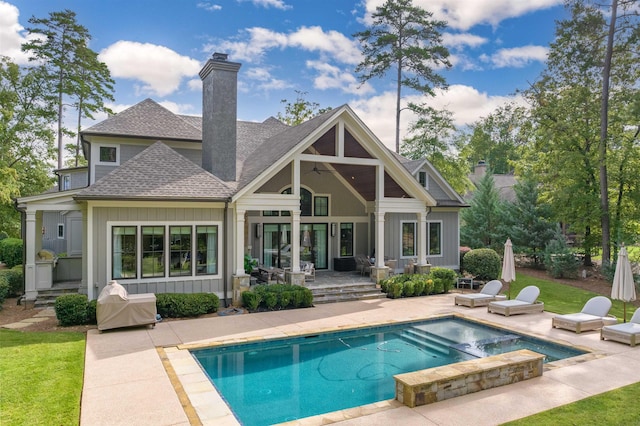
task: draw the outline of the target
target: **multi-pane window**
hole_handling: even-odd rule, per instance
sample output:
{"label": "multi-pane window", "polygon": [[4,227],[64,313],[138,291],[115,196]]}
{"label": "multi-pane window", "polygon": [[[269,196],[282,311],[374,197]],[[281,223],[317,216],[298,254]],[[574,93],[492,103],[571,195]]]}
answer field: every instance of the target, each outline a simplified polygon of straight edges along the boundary
{"label": "multi-pane window", "polygon": [[442,255],[442,237],[441,233],[442,227],[442,222],[430,222],[426,225],[428,225],[428,241],[427,239],[429,245],[428,250],[428,255]]}
{"label": "multi-pane window", "polygon": [[418,177],[419,182],[421,185],[422,186],[426,188],[427,186],[427,176],[426,172],[419,172]]}
{"label": "multi-pane window", "polygon": [[[310,191],[304,188],[300,188],[300,204],[301,216],[329,216],[329,198],[326,196],[318,196],[314,197]],[[262,210],[262,216],[289,216],[291,215],[290,211],[266,210]],[[291,194],[292,192],[291,188],[288,188],[282,191],[282,194]]]}
{"label": "multi-pane window", "polygon": [[164,234],[165,230],[164,226],[144,226],[141,228],[142,236],[142,249],[141,264],[142,278],[160,277],[164,277]]}
{"label": "multi-pane window", "polygon": [[328,197],[326,196],[317,196],[315,197],[314,198],[314,215],[317,216],[328,216]]}
{"label": "multi-pane window", "polygon": [[169,226],[170,248],[170,276],[187,276],[191,275],[192,266],[191,251],[191,226]]}
{"label": "multi-pane window", "polygon": [[57,235],[58,239],[64,239],[64,224],[58,224],[57,227]]}
{"label": "multi-pane window", "polygon": [[[112,279],[129,279],[138,277],[138,266],[141,278],[174,277],[200,275],[211,275],[218,274],[218,225],[174,225],[170,226],[160,225],[148,225],[143,226],[112,226]],[[139,248],[137,242],[138,234],[140,238]]]}
{"label": "multi-pane window", "polygon": [[115,147],[101,146],[99,149],[99,162],[113,163],[117,162],[117,148]]}
{"label": "multi-pane window", "polygon": [[114,226],[112,229],[112,275],[113,279],[136,278],[136,258],[137,250],[136,245],[137,227],[133,226]]}
{"label": "multi-pane window", "polygon": [[415,234],[415,222],[402,222],[402,257],[410,257],[415,256],[415,245],[416,241]]}
{"label": "multi-pane window", "polygon": [[196,226],[196,233],[197,254],[196,265],[196,274],[199,275],[218,274],[218,269],[217,255],[218,251],[218,226]]}
{"label": "multi-pane window", "polygon": [[344,257],[345,256],[353,256],[353,223],[340,223],[340,255]]}

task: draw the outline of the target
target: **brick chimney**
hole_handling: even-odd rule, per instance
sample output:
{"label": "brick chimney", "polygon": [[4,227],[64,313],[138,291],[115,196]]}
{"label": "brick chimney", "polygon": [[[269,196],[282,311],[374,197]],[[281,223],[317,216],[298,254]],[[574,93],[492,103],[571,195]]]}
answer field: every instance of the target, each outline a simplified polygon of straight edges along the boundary
{"label": "brick chimney", "polygon": [[227,54],[214,53],[199,73],[203,83],[202,134],[202,167],[224,181],[236,181],[236,151],[237,99],[237,74],[242,64],[227,61]]}
{"label": "brick chimney", "polygon": [[474,175],[480,177],[484,176],[486,173],[487,169],[487,165],[484,160],[479,160],[477,165],[474,168]]}

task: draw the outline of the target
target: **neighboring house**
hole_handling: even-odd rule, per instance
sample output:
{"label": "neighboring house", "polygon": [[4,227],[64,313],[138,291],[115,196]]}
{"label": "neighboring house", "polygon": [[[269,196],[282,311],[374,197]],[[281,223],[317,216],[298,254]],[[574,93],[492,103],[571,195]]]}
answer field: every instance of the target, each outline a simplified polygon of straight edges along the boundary
{"label": "neighboring house", "polygon": [[[511,202],[516,201],[516,195],[514,187],[516,185],[517,181],[516,177],[512,174],[491,174],[494,181],[494,186],[498,192],[502,201]],[[480,181],[487,173],[487,164],[483,161],[479,161],[477,165],[474,168],[474,172],[468,175],[469,178],[476,187]],[[470,191],[464,196],[464,200],[468,202],[473,198],[474,191]]]}
{"label": "neighboring house", "polygon": [[[292,128],[271,117],[261,123],[236,121],[238,63],[227,62],[226,55],[215,54],[200,72],[203,83],[203,118],[177,115],[148,99],[81,132],[83,148],[88,164],[84,181],[72,179],[78,168],[60,172],[60,190],[17,200],[24,217],[26,249],[25,277],[27,298],[36,298],[39,289],[51,287],[51,278],[43,271],[52,265],[38,259],[38,252],[48,244],[40,231],[50,216],[63,223],[68,254],[77,253],[77,233],[81,231],[81,290],[94,300],[108,281],[115,279],[132,293],[213,292],[223,299],[239,296],[235,290],[250,283],[243,264],[247,254],[268,267],[288,268],[287,281],[303,285],[302,261],[313,262],[317,270],[343,269],[343,260],[362,254],[376,254],[371,276],[376,281],[389,274],[384,258],[398,259],[397,269],[412,261],[425,271],[430,264],[456,269],[459,265],[459,210],[466,205],[428,161],[407,161],[385,147],[346,104]],[[66,224],[62,217],[74,218],[73,225]],[[62,248],[49,245],[57,254]]]}

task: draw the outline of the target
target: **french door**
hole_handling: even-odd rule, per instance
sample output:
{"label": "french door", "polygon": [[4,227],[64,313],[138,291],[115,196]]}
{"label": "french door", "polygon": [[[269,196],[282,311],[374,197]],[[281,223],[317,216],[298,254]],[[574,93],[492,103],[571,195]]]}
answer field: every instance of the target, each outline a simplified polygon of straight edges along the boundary
{"label": "french door", "polygon": [[[291,225],[287,223],[281,224],[269,224],[265,223],[263,226],[263,264],[267,266],[282,268],[291,267]],[[307,223],[300,226],[299,244],[300,246],[300,262],[313,262],[316,269],[328,269],[328,224],[324,223],[316,224],[318,223],[311,224]]]}

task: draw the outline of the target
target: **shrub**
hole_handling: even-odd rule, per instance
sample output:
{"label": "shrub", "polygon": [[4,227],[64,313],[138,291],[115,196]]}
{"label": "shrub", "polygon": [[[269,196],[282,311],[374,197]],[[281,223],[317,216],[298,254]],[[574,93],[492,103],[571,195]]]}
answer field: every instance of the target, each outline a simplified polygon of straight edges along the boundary
{"label": "shrub", "polygon": [[246,291],[242,293],[242,304],[250,311],[256,311],[261,303],[261,299],[260,295],[256,292],[252,291]]}
{"label": "shrub", "polygon": [[95,300],[90,300],[87,305],[87,324],[97,324],[97,300],[93,299]]}
{"label": "shrub", "polygon": [[2,305],[7,297],[9,293],[9,285],[7,280],[5,276],[0,275],[0,309],[2,309]]}
{"label": "shrub", "polygon": [[455,285],[456,279],[456,275],[455,271],[447,268],[439,267],[433,267],[430,272],[430,276],[433,281],[434,286],[433,291],[435,294],[446,293]]}
{"label": "shrub", "polygon": [[0,270],[0,276],[5,277],[8,287],[8,292],[7,297],[15,297],[23,293],[23,273],[21,265],[17,265],[11,269]]}
{"label": "shrub", "polygon": [[403,286],[402,291],[402,296],[405,297],[410,297],[414,296],[415,288],[415,283],[412,281],[406,281]]}
{"label": "shrub", "polygon": [[472,250],[465,254],[464,259],[464,270],[478,280],[492,280],[498,278],[501,266],[501,258],[493,249],[483,248]]}
{"label": "shrub", "polygon": [[464,264],[463,260],[465,255],[470,251],[471,251],[471,248],[466,246],[460,246],[459,249],[459,269],[460,271],[464,271]]}
{"label": "shrub", "polygon": [[251,290],[242,293],[243,301],[243,305],[250,311],[255,311],[260,309],[271,310],[275,310],[291,308],[308,307],[313,306],[313,296],[311,292],[308,288],[302,286],[285,284],[272,284],[268,285],[263,284],[254,286]]}
{"label": "shrub", "polygon": [[556,278],[577,278],[579,267],[579,262],[574,255],[570,248],[566,244],[563,237],[551,240],[546,246],[544,254],[544,264],[549,274]]}
{"label": "shrub", "polygon": [[0,241],[5,239],[9,237],[7,233],[4,231],[0,231]]}
{"label": "shrub", "polygon": [[23,243],[21,239],[13,238],[6,238],[1,240],[0,241],[0,260],[9,268],[13,268],[14,266],[22,264],[23,252]]}
{"label": "shrub", "polygon": [[292,305],[293,299],[293,292],[291,291],[284,291],[279,294],[279,306],[283,309],[285,309],[291,305]]}
{"label": "shrub", "polygon": [[278,295],[274,292],[266,292],[264,296],[264,303],[267,310],[274,310],[276,307],[278,303]]}
{"label": "shrub", "polygon": [[403,282],[393,282],[389,284],[388,289],[388,294],[387,292],[388,297],[392,298],[393,299],[400,298],[402,295],[404,284]]}
{"label": "shrub", "polygon": [[426,280],[421,279],[419,280],[414,281],[414,294],[415,296],[419,296],[424,295],[424,291],[426,286]]}
{"label": "shrub", "polygon": [[219,305],[219,299],[214,293],[194,293],[190,294],[176,293],[165,293],[156,295],[156,305],[158,313],[163,317],[175,318],[186,317],[193,317],[218,311]]}
{"label": "shrub", "polygon": [[88,303],[87,295],[75,294],[66,294],[56,298],[54,306],[56,315],[60,325],[64,326],[83,325],[87,323]]}

